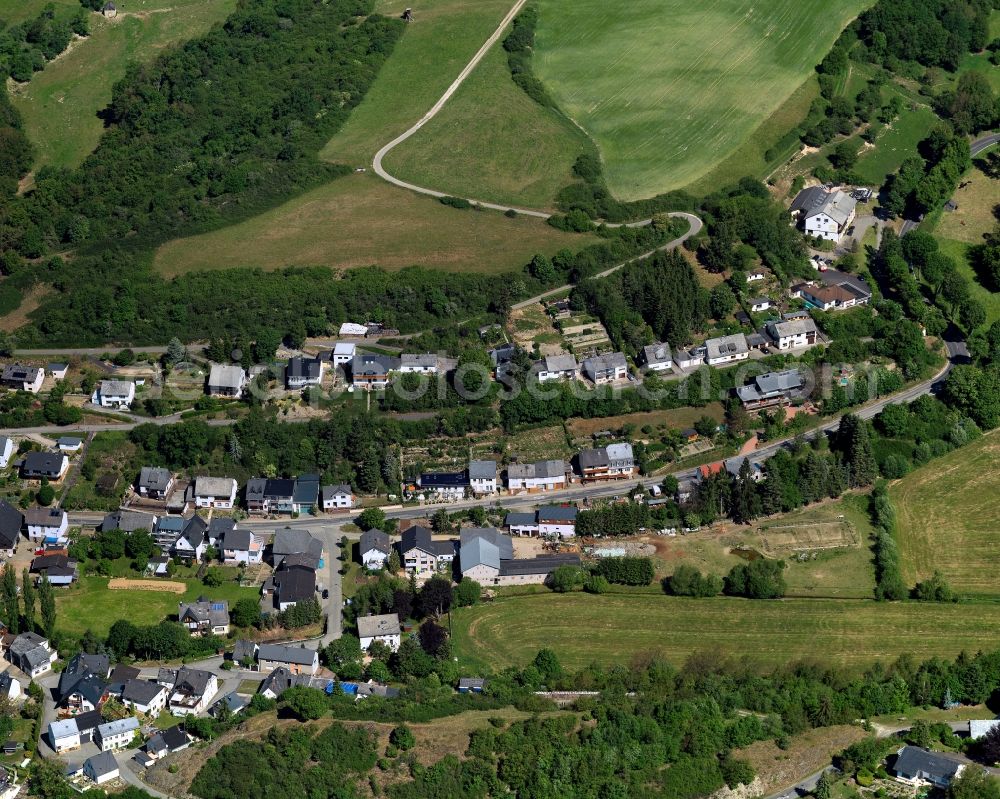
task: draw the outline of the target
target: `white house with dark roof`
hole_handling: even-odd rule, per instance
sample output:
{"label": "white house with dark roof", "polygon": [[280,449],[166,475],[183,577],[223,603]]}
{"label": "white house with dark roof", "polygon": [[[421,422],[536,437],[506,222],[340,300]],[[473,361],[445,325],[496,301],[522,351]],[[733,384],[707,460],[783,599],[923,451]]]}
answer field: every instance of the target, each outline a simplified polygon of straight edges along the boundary
{"label": "white house with dark roof", "polygon": [[370,529],[361,534],[359,548],[359,554],[362,565],[370,569],[379,569],[385,567],[392,550],[391,538],[384,532],[377,529]]}
{"label": "white house with dark roof", "polygon": [[156,716],[166,709],[169,696],[169,691],[167,687],[154,681],[138,679],[134,679],[125,683],[122,688],[121,701],[127,707],[148,716]]}
{"label": "white house with dark roof", "polygon": [[95,740],[102,752],[106,752],[129,747],[138,732],[140,727],[138,719],[132,716],[98,725]]}
{"label": "white house with dark roof", "polygon": [[471,460],[468,468],[469,486],[473,494],[477,496],[497,493],[497,462],[492,460]]}
{"label": "white house with dark roof", "polygon": [[470,485],[467,471],[460,472],[438,472],[421,474],[417,482],[418,487],[423,491],[435,494],[444,499],[462,499]]}
{"label": "white house with dark roof", "polygon": [[24,516],[19,510],[4,500],[0,500],[0,555],[7,558],[12,558],[16,553],[21,537],[21,532]]}
{"label": "white house with dark roof", "polygon": [[436,374],[439,370],[438,356],[432,353],[415,354],[403,353],[400,357],[400,364],[399,369],[400,373]]}
{"label": "white house with dark roof", "polygon": [[293,674],[305,674],[314,675],[319,669],[319,655],[317,650],[309,648],[303,645],[297,646],[262,643],[257,648],[257,655],[258,667],[261,672],[268,672],[278,668],[283,667]]}
{"label": "white house with dark roof", "polygon": [[808,235],[836,242],[840,240],[854,221],[856,209],[856,200],[848,194],[840,190],[827,193],[809,208],[802,211],[803,228]]}
{"label": "white house with dark roof", "polygon": [[67,377],[69,366],[67,363],[57,362],[47,363],[46,370],[56,381],[63,380]]}
{"label": "white house with dark roof", "polygon": [[53,650],[48,640],[32,632],[24,632],[14,638],[8,648],[6,655],[9,662],[33,679],[50,671],[57,657],[57,653]]}
{"label": "white house with dark roof", "polygon": [[624,354],[620,352],[615,352],[584,359],[582,369],[585,376],[598,385],[625,379],[628,373],[627,362]]}
{"label": "white house with dark roof", "polygon": [[302,560],[298,561],[314,569],[318,569],[323,557],[323,545],[321,540],[317,538],[308,530],[296,527],[287,526],[276,531],[271,546],[271,563],[277,569],[289,556],[300,556]]}
{"label": "white house with dark roof", "polygon": [[548,460],[533,463],[509,465],[507,469],[507,486],[509,491],[518,491],[525,490],[530,493],[550,491],[565,488],[567,484],[567,466],[564,460]]}
{"label": "white house with dark roof", "polygon": [[794,399],[804,396],[805,390],[805,382],[802,374],[796,368],[777,372],[771,372],[756,376],[753,381],[745,385],[737,387],[736,394],[746,410],[753,410],[787,404]]}
{"label": "white house with dark roof", "polygon": [[61,453],[32,451],[25,454],[22,462],[21,473],[24,478],[37,479],[45,478],[51,480],[60,480],[66,473],[70,464],[67,456]]}
{"label": "white house with dark roof", "polygon": [[945,755],[908,745],[899,749],[893,769],[897,781],[909,785],[919,787],[928,785],[943,789],[948,787],[954,779],[960,776],[965,767],[963,763]]}
{"label": "white house with dark roof", "polygon": [[343,510],[351,509],[355,507],[357,503],[357,499],[353,492],[352,487],[348,484],[339,484],[335,485],[322,486],[321,495],[322,507],[324,511]]}
{"label": "white house with dark roof", "polygon": [[749,303],[751,307],[751,312],[758,313],[773,307],[770,298],[762,296],[750,300]]}
{"label": "white house with dark roof", "polygon": [[102,380],[98,385],[91,399],[93,404],[106,408],[128,408],[135,400],[135,383],[131,381],[109,380]]}
{"label": "white house with dark roof", "polygon": [[539,508],[536,514],[537,518],[539,535],[553,535],[566,538],[575,536],[575,525],[578,512],[577,507],[570,505],[550,505]]}
{"label": "white house with dark roof", "polygon": [[673,361],[670,344],[657,342],[643,347],[641,358],[642,362],[648,370],[656,372],[661,371],[668,371],[672,369]]}
{"label": "white house with dark roof", "polygon": [[548,355],[534,366],[539,383],[558,380],[572,380],[576,378],[578,367],[576,359],[572,354]]}
{"label": "white house with dark roof", "polygon": [[237,483],[235,479],[227,477],[214,477],[200,476],[195,478],[193,495],[196,507],[201,508],[232,509],[235,505],[237,490]]}
{"label": "white house with dark roof", "polygon": [[207,394],[226,397],[240,397],[248,381],[247,373],[241,366],[231,365],[212,364],[207,384]]}
{"label": "white house with dark roof", "polygon": [[398,650],[401,642],[401,631],[399,619],[396,613],[362,616],[357,619],[358,633],[361,649],[367,652],[372,643],[379,641],[383,643],[394,652]]}
{"label": "white house with dark roof", "polygon": [[170,470],[163,467],[145,466],[141,468],[137,485],[138,493],[143,497],[160,500],[166,499],[173,487],[174,477]]}
{"label": "white house with dark roof", "polygon": [[17,390],[21,390],[31,393],[37,393],[41,390],[44,379],[44,369],[15,363],[4,366],[0,378],[0,383],[5,387]]}
{"label": "white house with dark roof", "polygon": [[65,511],[58,508],[33,507],[26,510],[24,515],[28,538],[35,543],[63,544],[68,542],[68,517]]}
{"label": "white house with dark roof", "polygon": [[455,547],[453,541],[435,541],[432,537],[432,533],[428,528],[418,525],[413,525],[402,532],[399,548],[402,563],[406,572],[420,574],[440,571],[449,567],[455,556]]}
{"label": "white house with dark roof", "polygon": [[219,689],[218,677],[210,671],[183,666],[178,670],[168,701],[168,709],[174,716],[197,715],[205,711]]}
{"label": "white house with dark roof", "polygon": [[209,635],[223,636],[229,633],[230,623],[229,603],[225,600],[215,599],[208,599],[201,597],[197,601],[189,603],[179,602],[178,622],[186,627],[192,636]]}
{"label": "white house with dark roof", "polygon": [[325,363],[321,358],[309,358],[297,356],[290,359],[285,370],[285,380],[287,388],[291,390],[302,389],[309,386],[319,386],[322,381]]}
{"label": "white house with dark roof", "polygon": [[809,347],[817,344],[818,330],[813,318],[808,317],[804,319],[775,321],[766,322],[765,329],[779,350],[787,350]]}
{"label": "white house with dark roof", "polygon": [[743,332],[732,335],[708,339],[705,343],[706,349],[706,361],[708,365],[717,365],[749,359],[749,347]]}
{"label": "white house with dark roof", "polygon": [[226,533],[222,541],[221,552],[224,563],[232,565],[237,564],[254,564],[262,562],[265,545],[263,540],[246,529],[232,529]]}
{"label": "white house with dark roof", "polygon": [[120,777],[120,771],[117,761],[111,751],[103,751],[86,759],[83,765],[83,775],[96,785],[102,785]]}

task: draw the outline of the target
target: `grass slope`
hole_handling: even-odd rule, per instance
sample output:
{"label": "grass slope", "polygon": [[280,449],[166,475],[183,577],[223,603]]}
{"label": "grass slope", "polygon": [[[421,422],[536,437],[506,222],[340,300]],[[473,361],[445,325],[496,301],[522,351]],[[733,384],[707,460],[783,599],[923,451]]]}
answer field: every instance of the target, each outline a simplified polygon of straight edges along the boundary
{"label": "grass slope", "polygon": [[600,594],[545,594],[501,598],[487,605],[453,611],[455,653],[465,668],[500,668],[507,665],[527,663],[542,646],[552,648],[566,667],[579,668],[593,662],[609,665],[624,662],[636,654],[657,651],[677,665],[696,652],[712,651],[775,666],[799,659],[817,659],[829,665],[861,666],[880,659],[886,662],[905,652],[921,658],[932,656],[953,657],[961,651],[993,647],[1000,628],[995,605],[928,605],[913,603],[878,603],[866,600],[787,599],[778,601],[758,601],[726,598],[690,599],[647,593]]}
{"label": "grass slope", "polygon": [[835,40],[841,29],[870,3],[866,0],[835,0],[824,5],[822,12],[794,0],[717,0],[703,5],[673,0],[637,0],[624,6],[593,0],[542,0],[534,63],[536,71],[562,108],[596,140],[604,161],[610,189],[623,200],[644,197],[692,183],[734,152],[795,92]]}
{"label": "grass slope", "polygon": [[191,271],[246,266],[274,269],[294,265],[325,265],[339,269],[376,264],[390,270],[416,265],[466,272],[502,272],[523,267],[536,252],[553,253],[564,246],[575,249],[598,240],[594,237],[561,232],[540,220],[524,217],[512,219],[495,212],[451,209],[434,199],[394,188],[371,174],[349,176],[326,184],[247,221],[209,233],[167,242],[157,250],[153,268],[168,277]]}
{"label": "grass slope", "polygon": [[487,55],[439,114],[415,135],[391,152],[385,163],[390,173],[408,181],[457,195],[536,208],[550,208],[558,191],[573,181],[572,166],[577,156],[593,149],[593,144],[575,125],[555,110],[544,108],[529,98],[511,79],[504,50],[497,45]]}
{"label": "grass slope", "polygon": [[35,166],[75,167],[97,146],[104,124],[96,114],[110,102],[113,85],[124,76],[129,62],[153,60],[165,47],[200,35],[235,10],[236,0],[126,0],[115,19],[106,19],[97,13],[90,15],[91,35],[72,44],[69,50],[14,92],[14,103],[23,116],[26,130],[37,151]]}
{"label": "grass slope", "polygon": [[[500,22],[512,4],[509,0],[428,0],[415,9],[414,19],[382,68],[375,83],[344,125],[321,152],[321,159],[358,166],[369,165],[376,151],[384,144],[404,131],[429,110]],[[399,16],[410,3],[393,0],[380,0],[376,10],[388,16]]]}
{"label": "grass slope", "polygon": [[0,0],[0,18],[6,27],[37,17],[49,3],[56,5],[57,9],[64,8],[75,9],[79,7],[79,3],[74,0]]}
{"label": "grass slope", "polygon": [[963,593],[1000,596],[1000,553],[996,541],[996,532],[1000,527],[1000,504],[995,500],[1000,488],[1000,435],[992,433],[913,472],[891,487],[891,496],[898,515],[898,540],[905,581],[910,584],[931,575],[935,569],[941,570],[952,587]]}

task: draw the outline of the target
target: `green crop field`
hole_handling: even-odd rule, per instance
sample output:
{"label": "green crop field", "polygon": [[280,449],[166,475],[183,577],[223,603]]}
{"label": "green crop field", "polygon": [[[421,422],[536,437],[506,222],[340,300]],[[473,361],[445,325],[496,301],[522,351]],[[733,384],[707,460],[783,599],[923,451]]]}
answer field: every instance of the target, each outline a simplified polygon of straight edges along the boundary
{"label": "green crop field", "polygon": [[571,169],[576,156],[593,149],[593,145],[581,131],[556,110],[544,108],[527,96],[511,79],[504,50],[498,46],[492,49],[437,116],[416,134],[392,151],[384,163],[390,173],[404,180],[461,196],[534,208],[551,208],[556,192],[575,180]]}
{"label": "green crop field", "polygon": [[561,232],[536,218],[520,217],[512,220],[495,211],[455,210],[433,199],[399,189],[370,174],[348,176],[331,182],[250,219],[212,232],[167,242],[157,250],[153,267],[167,277],[190,271],[250,266],[272,269],[295,265],[324,265],[339,269],[376,264],[389,270],[418,265],[465,272],[501,272],[522,268],[537,252],[551,254],[564,247],[576,249],[597,241],[595,236]]}
{"label": "green crop field", "polygon": [[869,0],[833,0],[821,9],[793,0],[716,0],[710,3],[690,3],[679,0],[637,0],[625,5],[592,0],[542,0],[534,61],[535,70],[562,108],[595,139],[604,161],[609,188],[622,199],[635,199],[691,184],[733,153],[800,87],[835,40],[842,28],[869,4]]}
{"label": "green crop field", "polygon": [[494,669],[527,663],[541,647],[552,648],[567,667],[580,668],[590,663],[619,664],[640,653],[659,652],[678,666],[693,653],[713,651],[769,665],[781,665],[797,659],[817,659],[828,665],[861,666],[877,660],[889,661],[906,652],[921,658],[933,656],[953,657],[963,650],[994,649],[1000,626],[995,604],[934,605],[911,603],[879,603],[869,600],[792,599],[769,601],[723,598],[693,599],[638,592],[597,595],[544,593],[501,598],[483,606],[454,610],[453,646],[461,664],[467,668]]}
{"label": "green crop field", "polygon": [[31,81],[14,89],[13,99],[24,120],[26,130],[37,151],[35,167],[46,165],[69,167],[77,166],[95,148],[104,126],[97,113],[109,103],[113,84],[123,77],[129,62],[151,60],[168,46],[200,35],[235,9],[235,0],[123,0],[117,18],[107,19],[96,13],[90,15],[91,36],[73,42],[68,50],[34,76]]}
{"label": "green crop field", "polygon": [[242,587],[232,580],[214,588],[206,588],[199,580],[189,579],[183,580],[189,587],[184,594],[161,591],[129,590],[109,590],[107,577],[91,576],[82,578],[73,587],[56,589],[57,620],[56,625],[59,630],[77,636],[82,635],[87,629],[104,636],[117,619],[127,619],[137,625],[149,625],[158,623],[169,616],[176,617],[179,601],[193,601],[202,595],[229,601],[231,606],[240,598],[260,598],[257,588]]}
{"label": "green crop field", "polygon": [[1000,487],[1000,435],[994,432],[971,444],[933,461],[903,478],[890,488],[898,519],[898,540],[905,581],[910,584],[929,576],[938,568],[952,586],[961,593],[1000,596],[1000,548],[997,544],[997,532],[1000,528],[1000,504],[996,500]]}

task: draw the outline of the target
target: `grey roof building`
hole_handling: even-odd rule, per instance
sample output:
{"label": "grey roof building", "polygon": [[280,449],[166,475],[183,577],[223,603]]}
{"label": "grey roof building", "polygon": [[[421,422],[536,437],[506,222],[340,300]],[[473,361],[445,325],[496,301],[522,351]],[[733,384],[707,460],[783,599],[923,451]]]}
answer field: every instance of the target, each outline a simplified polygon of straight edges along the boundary
{"label": "grey roof building", "polygon": [[85,774],[93,781],[99,783],[120,773],[119,767],[117,761],[112,752],[108,751],[103,751],[87,759],[84,763],[83,769]]}
{"label": "grey roof building", "polygon": [[470,480],[486,480],[495,479],[497,475],[497,465],[496,461],[490,460],[473,460],[469,462],[468,472]]}
{"label": "grey roof building", "polygon": [[153,531],[157,518],[152,514],[136,511],[121,509],[105,516],[101,524],[102,531],[120,529],[129,533],[138,530]]}
{"label": "grey roof building", "polygon": [[394,613],[376,615],[362,616],[357,619],[358,634],[360,639],[391,635],[399,635],[401,631],[398,615]]}
{"label": "grey roof building", "polygon": [[381,552],[387,555],[391,553],[391,540],[389,536],[381,530],[375,529],[371,529],[361,534],[359,552],[363,555],[374,550]]}
{"label": "grey roof building", "polygon": [[800,216],[812,211],[822,205],[826,198],[828,193],[827,189],[822,186],[814,186],[803,189],[799,192],[794,199],[789,209],[790,213],[794,216]]}
{"label": "grey roof building", "polygon": [[654,343],[643,347],[642,354],[642,362],[651,369],[668,368],[672,365],[672,354],[669,344],[665,343]]}
{"label": "grey roof building", "polygon": [[323,552],[323,544],[306,529],[285,527],[276,531],[271,549],[272,557],[275,567],[279,566],[288,555],[306,555],[312,563],[312,568],[317,568]]}
{"label": "grey roof building", "polygon": [[913,746],[905,746],[899,750],[893,769],[899,778],[915,783],[929,783],[938,787],[947,787],[955,777],[959,775],[963,769],[963,764],[948,757]]}
{"label": "grey roof building", "polygon": [[289,663],[296,665],[311,666],[315,660],[317,651],[303,646],[296,646],[261,643],[257,649],[257,658],[262,661]]}
{"label": "grey roof building", "polygon": [[24,518],[22,513],[6,501],[0,501],[0,549],[9,550],[14,550],[18,545]]}
{"label": "grey roof building", "polygon": [[134,679],[125,683],[122,690],[122,699],[127,702],[131,702],[145,707],[155,700],[166,688],[159,683],[146,680]]}

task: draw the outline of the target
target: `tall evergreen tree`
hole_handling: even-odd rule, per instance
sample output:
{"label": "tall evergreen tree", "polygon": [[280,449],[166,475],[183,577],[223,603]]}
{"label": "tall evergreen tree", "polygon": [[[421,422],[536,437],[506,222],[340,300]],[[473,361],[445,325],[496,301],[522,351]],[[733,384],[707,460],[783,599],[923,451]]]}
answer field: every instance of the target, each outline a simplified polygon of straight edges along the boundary
{"label": "tall evergreen tree", "polygon": [[47,637],[52,635],[54,631],[56,618],[56,606],[54,593],[52,587],[47,578],[43,576],[39,584],[39,601],[41,614],[42,626],[44,633]]}
{"label": "tall evergreen tree", "polygon": [[19,613],[16,574],[13,568],[7,566],[4,570],[0,590],[2,594],[4,621],[10,633],[16,635],[19,631]]}
{"label": "tall evergreen tree", "polygon": [[853,414],[845,414],[841,421],[837,439],[849,472],[849,482],[851,487],[867,486],[873,483],[878,473],[868,426],[866,422]]}
{"label": "tall evergreen tree", "polygon": [[31,632],[35,631],[35,602],[36,594],[35,589],[31,581],[28,569],[27,568],[22,571],[22,589],[23,613],[25,630]]}
{"label": "tall evergreen tree", "polygon": [[745,458],[733,483],[729,506],[731,519],[739,524],[748,523],[760,515],[761,503],[758,496],[756,483],[753,478],[750,460]]}

